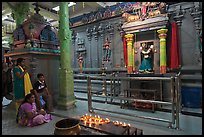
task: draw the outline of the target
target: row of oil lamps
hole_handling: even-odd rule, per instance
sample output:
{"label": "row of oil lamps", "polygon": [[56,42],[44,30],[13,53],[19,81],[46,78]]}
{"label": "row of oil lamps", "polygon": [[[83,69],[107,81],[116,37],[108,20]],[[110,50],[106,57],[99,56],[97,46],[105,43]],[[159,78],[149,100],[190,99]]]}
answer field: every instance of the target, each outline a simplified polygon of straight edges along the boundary
{"label": "row of oil lamps", "polygon": [[[87,125],[87,123],[90,127],[93,123],[93,125],[100,125],[110,123],[110,121],[107,117],[106,119],[102,118],[98,115],[93,116],[90,114],[91,115],[86,114],[84,115],[79,119],[84,122],[84,125]],[[113,121],[112,123],[117,126],[128,127],[126,126],[130,127],[130,124],[126,124],[125,122]]]}

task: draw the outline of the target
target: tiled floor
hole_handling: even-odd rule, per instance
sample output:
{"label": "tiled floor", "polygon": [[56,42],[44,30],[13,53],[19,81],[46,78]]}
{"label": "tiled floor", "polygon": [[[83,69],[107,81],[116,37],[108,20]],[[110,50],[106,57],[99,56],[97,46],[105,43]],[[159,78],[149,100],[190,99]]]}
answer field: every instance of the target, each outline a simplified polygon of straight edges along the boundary
{"label": "tiled floor", "polygon": [[[202,117],[189,116],[187,115],[180,114],[180,128],[179,130],[168,128],[168,123],[161,122],[157,121],[142,119],[140,118],[130,117],[126,115],[122,115],[111,113],[104,112],[100,111],[95,111],[95,114],[99,115],[102,117],[106,117],[113,121],[118,120],[124,122],[129,123],[133,126],[138,128],[143,129],[143,134],[146,135],[202,135]],[[55,109],[55,113],[53,115],[53,120],[49,123],[44,124],[36,127],[30,128],[24,127],[19,127],[15,122],[15,113],[14,104],[12,103],[7,106],[2,108],[2,134],[5,135],[53,135],[54,131],[54,126],[56,122],[63,118],[68,116],[69,117],[79,118],[84,114],[89,113],[88,110],[88,105],[87,101],[77,100],[76,101],[76,107],[72,109],[65,111]],[[113,105],[100,103],[96,103],[92,102],[94,107],[98,107],[109,110],[128,113],[142,116],[144,115],[155,116],[155,117],[171,119],[171,117],[170,113],[160,112],[156,112],[154,113],[138,111],[134,110],[122,109],[117,105]]]}

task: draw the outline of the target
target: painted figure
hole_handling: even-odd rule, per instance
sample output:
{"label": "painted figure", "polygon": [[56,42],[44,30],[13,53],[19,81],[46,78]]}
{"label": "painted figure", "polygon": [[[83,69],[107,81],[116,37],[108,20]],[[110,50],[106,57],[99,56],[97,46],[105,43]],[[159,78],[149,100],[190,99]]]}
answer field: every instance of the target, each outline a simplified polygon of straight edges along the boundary
{"label": "painted figure", "polygon": [[152,73],[153,69],[152,68],[152,62],[151,64],[152,60],[151,62],[152,58],[152,54],[151,56],[152,52],[153,46],[152,44],[149,48],[148,45],[145,43],[144,42],[140,48],[142,56],[142,62],[139,68],[139,72],[144,73]]}
{"label": "painted figure", "polygon": [[80,68],[80,74],[82,74],[82,70],[83,62],[83,58],[81,54],[79,54],[78,61]]}
{"label": "painted figure", "polygon": [[106,62],[110,61],[111,51],[110,46],[110,42],[109,42],[107,37],[105,44],[104,43],[103,48],[104,54],[103,61],[108,61]]}

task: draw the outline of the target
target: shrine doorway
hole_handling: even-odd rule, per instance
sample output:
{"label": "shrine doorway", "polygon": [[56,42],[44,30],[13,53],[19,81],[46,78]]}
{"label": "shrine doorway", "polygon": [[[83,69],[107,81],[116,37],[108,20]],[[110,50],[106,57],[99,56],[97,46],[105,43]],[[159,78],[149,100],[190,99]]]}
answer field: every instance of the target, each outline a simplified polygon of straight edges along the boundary
{"label": "shrine doorway", "polygon": [[152,30],[154,31],[140,32],[135,33],[135,36],[134,41],[135,41],[134,45],[135,51],[134,58],[135,62],[134,62],[135,67],[135,71],[138,72],[143,60],[144,56],[141,52],[142,45],[145,44],[147,45],[148,49],[150,49],[152,45],[152,48],[150,54],[149,53],[150,58],[150,62],[152,67],[153,73],[159,73],[160,70],[159,69],[160,66],[159,61],[160,61],[159,54],[159,39],[156,33],[156,30]]}

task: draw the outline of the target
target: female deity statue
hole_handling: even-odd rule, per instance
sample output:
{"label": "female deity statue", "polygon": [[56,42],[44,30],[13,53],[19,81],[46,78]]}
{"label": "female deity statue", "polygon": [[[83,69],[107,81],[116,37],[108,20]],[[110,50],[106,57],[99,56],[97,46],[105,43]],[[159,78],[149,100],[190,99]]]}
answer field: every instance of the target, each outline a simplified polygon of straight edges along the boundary
{"label": "female deity statue", "polygon": [[108,38],[107,38],[104,45],[103,44],[103,49],[104,53],[102,54],[104,54],[103,59],[103,61],[105,61],[109,62],[110,61],[111,51],[110,46],[110,42],[108,40]]}
{"label": "female deity statue", "polygon": [[78,61],[80,69],[80,74],[82,74],[82,70],[83,60],[83,55],[82,57],[81,52],[78,57]]}
{"label": "female deity statue", "polygon": [[152,54],[151,56],[152,52],[153,46],[152,44],[150,47],[145,43],[142,43],[142,46],[140,48],[142,56],[142,62],[139,68],[139,72],[144,73],[151,73],[153,72],[152,65],[152,60],[151,62],[152,58]]}

